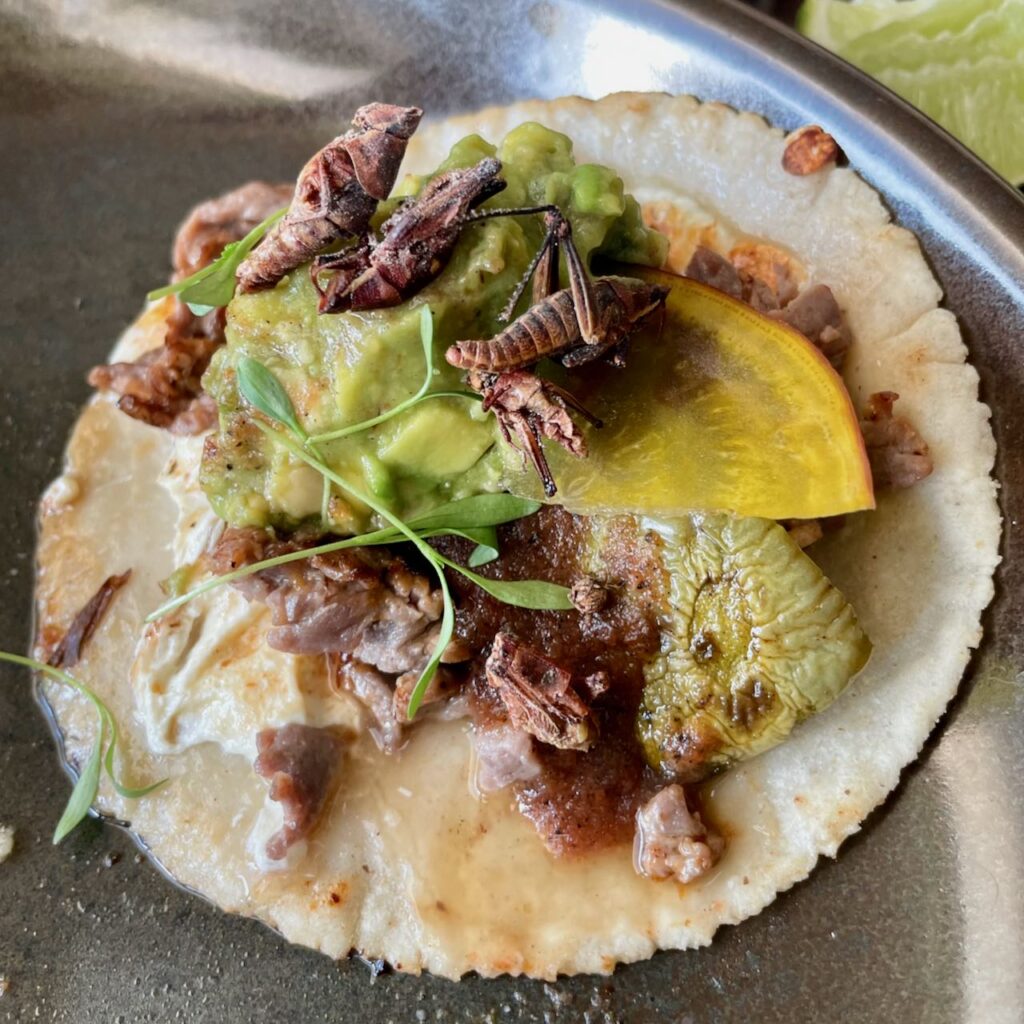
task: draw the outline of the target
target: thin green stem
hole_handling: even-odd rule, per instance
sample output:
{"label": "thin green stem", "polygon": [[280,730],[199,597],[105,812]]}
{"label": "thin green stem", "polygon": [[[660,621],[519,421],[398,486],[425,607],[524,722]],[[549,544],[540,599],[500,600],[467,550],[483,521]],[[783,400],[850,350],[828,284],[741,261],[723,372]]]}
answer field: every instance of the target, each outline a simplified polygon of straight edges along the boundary
{"label": "thin green stem", "polygon": [[466,391],[446,390],[425,393],[425,388],[429,381],[415,395],[373,418],[328,432],[310,436],[309,441],[310,445],[331,442],[369,429],[409,409],[423,401],[442,397],[461,398],[478,401],[482,401],[482,397],[475,393]]}

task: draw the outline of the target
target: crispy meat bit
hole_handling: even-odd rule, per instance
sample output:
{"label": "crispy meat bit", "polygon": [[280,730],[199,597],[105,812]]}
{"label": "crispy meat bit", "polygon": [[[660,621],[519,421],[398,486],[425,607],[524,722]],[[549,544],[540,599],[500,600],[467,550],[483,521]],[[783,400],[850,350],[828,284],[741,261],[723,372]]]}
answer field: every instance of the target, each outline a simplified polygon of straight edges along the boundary
{"label": "crispy meat bit", "polygon": [[602,610],[608,602],[610,595],[608,589],[591,576],[587,575],[581,575],[574,580],[570,588],[569,599],[576,609],[583,614],[594,614]]}
{"label": "crispy meat bit", "polygon": [[[210,429],[216,421],[216,405],[202,392],[201,379],[215,350],[224,342],[225,311],[219,308],[199,318],[185,304],[175,297],[163,344],[135,360],[94,367],[87,378],[92,387],[113,391],[119,395],[118,408],[131,417],[178,434],[195,434]],[[210,264],[228,243],[238,240],[288,200],[281,187],[256,181],[199,205],[191,212],[177,234],[173,250],[176,281]]]}
{"label": "crispy meat bit", "polygon": [[242,238],[273,213],[288,203],[292,193],[292,186],[288,184],[271,184],[260,181],[254,181],[229,192],[201,203],[192,210],[179,229],[173,246],[172,255],[176,279],[187,277],[213,262],[227,245]]}
{"label": "crispy meat bit", "polygon": [[[201,379],[214,352],[223,342],[218,328],[212,338],[204,334],[180,335],[175,325],[178,315],[177,310],[168,321],[168,330],[163,345],[146,353],[135,362],[123,362],[93,367],[88,376],[88,383],[95,388],[113,391],[119,395],[118,408],[131,417],[178,434],[199,433],[211,427],[216,420],[216,405],[202,392]],[[192,317],[187,308],[179,304],[187,316]],[[195,329],[202,330],[196,317]]]}
{"label": "crispy meat bit", "polygon": [[271,799],[282,804],[284,817],[283,827],[267,841],[266,856],[272,860],[283,860],[291,846],[307,836],[315,826],[325,806],[343,751],[343,740],[331,729],[293,723],[277,728],[263,729],[257,736],[257,756],[254,765],[256,773],[269,781]]}
{"label": "crispy meat bit", "polygon": [[664,788],[637,811],[634,847],[634,867],[639,874],[652,879],[674,879],[683,884],[692,882],[706,874],[718,860],[725,846],[722,838],[704,825],[698,813],[692,813],[688,810],[685,792],[681,786],[672,784]]}
{"label": "crispy meat bit", "polygon": [[476,758],[475,786],[480,793],[496,792],[516,782],[532,779],[540,773],[541,765],[534,750],[534,739],[527,733],[503,723],[494,723],[487,727],[477,726],[473,732],[473,741]]}
{"label": "crispy meat bit", "polygon": [[563,749],[588,750],[596,740],[596,727],[587,705],[572,687],[572,675],[555,662],[522,644],[507,632],[501,631],[495,636],[492,651],[486,662],[487,681],[500,697],[514,726],[552,746]]}
{"label": "crispy meat bit", "polygon": [[795,131],[787,139],[782,161],[783,168],[789,173],[796,176],[807,176],[837,162],[840,152],[838,145],[833,137],[817,125],[809,125]]}
{"label": "crispy meat bit", "polygon": [[130,578],[131,569],[122,574],[111,576],[104,580],[96,592],[76,615],[67,631],[52,652],[47,662],[52,667],[68,669],[76,665],[81,656],[82,650],[92,636],[106,612],[113,598]]}
{"label": "crispy meat bit", "polygon": [[841,370],[851,341],[845,319],[832,291],[827,285],[817,284],[805,289],[783,309],[769,315],[784,322],[808,338],[822,353],[836,370]]}
{"label": "crispy meat bit", "polygon": [[300,172],[289,210],[238,268],[237,279],[241,291],[250,292],[272,287],[283,276],[342,238],[365,236],[378,203],[389,195],[410,138],[422,117],[421,109],[375,103],[359,108],[353,117],[352,128],[316,153]]}
{"label": "crispy meat bit", "polygon": [[896,392],[884,391],[870,396],[860,422],[876,489],[900,489],[909,487],[930,475],[934,467],[928,445],[905,416],[893,415],[893,406],[899,396]]}

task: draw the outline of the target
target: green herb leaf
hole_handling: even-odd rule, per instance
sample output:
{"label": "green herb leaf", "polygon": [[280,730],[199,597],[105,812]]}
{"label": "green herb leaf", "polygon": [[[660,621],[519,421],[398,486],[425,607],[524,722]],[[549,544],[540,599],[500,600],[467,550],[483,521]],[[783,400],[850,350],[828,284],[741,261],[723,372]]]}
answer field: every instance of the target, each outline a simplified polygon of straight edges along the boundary
{"label": "green herb leaf", "polygon": [[516,581],[494,580],[481,576],[438,553],[436,558],[474,583],[483,590],[503,603],[513,606],[537,610],[570,610],[574,607],[570,601],[568,588],[545,581],[531,580]]}
{"label": "green herb leaf", "polygon": [[[98,793],[100,769],[103,765],[116,791],[125,798],[136,799],[146,795],[165,783],[165,778],[147,787],[135,788],[127,786],[116,777],[114,770],[114,754],[120,736],[115,718],[109,708],[93,690],[64,671],[45,664],[32,658],[0,651],[0,660],[21,666],[43,674],[83,694],[95,706],[99,719],[99,729],[95,746],[75,785],[68,803],[55,830],[53,842],[58,844],[88,813]],[[105,755],[103,751],[104,738],[109,729],[110,739]]]}
{"label": "green herb leaf", "polygon": [[52,840],[54,845],[58,844],[79,824],[87,817],[98,792],[101,765],[102,739],[102,726],[86,765],[81,770],[70,797],[56,826]]}
{"label": "green herb leaf", "polygon": [[253,358],[243,354],[238,358],[236,369],[239,390],[248,403],[271,419],[287,427],[301,440],[305,441],[308,436],[300,423],[290,398],[278,379],[265,365]]}
{"label": "green herb leaf", "polygon": [[447,581],[438,565],[439,576],[444,602],[444,607],[439,637],[433,654],[420,676],[410,696],[407,714],[408,721],[413,720],[422,702],[430,683],[437,671],[441,658],[453,635],[455,620],[454,607]]}
{"label": "green herb leaf", "polygon": [[269,230],[287,213],[287,206],[273,214],[254,228],[239,241],[228,244],[212,263],[186,278],[150,292],[147,297],[151,302],[171,294],[178,294],[196,315],[203,315],[213,309],[228,305],[234,295],[237,268]]}
{"label": "green herb leaf", "polygon": [[502,493],[476,495],[440,505],[410,520],[409,525],[416,529],[450,528],[471,529],[500,525],[532,515],[542,506],[539,502]]}
{"label": "green herb leaf", "polygon": [[499,556],[500,552],[496,546],[482,543],[477,545],[471,553],[467,564],[472,568],[480,567],[496,560]]}

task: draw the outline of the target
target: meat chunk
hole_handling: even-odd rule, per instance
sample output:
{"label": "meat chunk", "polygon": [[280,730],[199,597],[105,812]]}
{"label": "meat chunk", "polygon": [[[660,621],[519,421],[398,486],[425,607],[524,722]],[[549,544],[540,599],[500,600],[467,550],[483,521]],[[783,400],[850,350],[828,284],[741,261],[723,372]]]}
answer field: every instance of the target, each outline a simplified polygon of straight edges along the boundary
{"label": "meat chunk", "polygon": [[[88,375],[88,383],[94,388],[113,391],[120,396],[117,403],[120,410],[135,419],[180,434],[202,433],[216,422],[216,407],[202,391],[201,380],[213,354],[222,342],[222,326],[204,326],[179,302],[169,320],[164,343],[133,362],[122,362],[94,367]],[[191,320],[189,329],[197,333],[181,334],[176,324]],[[202,332],[212,330],[212,336]]]}
{"label": "meat chunk", "polygon": [[513,725],[543,742],[562,749],[588,750],[595,741],[597,730],[589,708],[573,688],[571,673],[550,659],[522,644],[509,633],[502,631],[495,636],[492,651],[486,662],[487,681],[501,699]]}
{"label": "meat chunk", "polygon": [[805,176],[816,172],[836,162],[840,152],[839,147],[834,138],[817,125],[809,125],[795,131],[788,138],[782,161],[783,168],[789,173],[796,176]]}
{"label": "meat chunk", "polygon": [[363,663],[332,654],[327,656],[332,687],[346,691],[355,696],[371,716],[373,722],[369,731],[379,749],[386,753],[395,753],[403,743],[403,723],[400,717],[396,714],[393,689],[384,675],[376,669]]}
{"label": "meat chunk", "polygon": [[[94,367],[88,375],[89,385],[119,394],[118,409],[137,420],[180,434],[202,433],[216,423],[216,406],[202,391],[201,380],[215,351],[224,341],[225,310],[218,308],[201,317],[193,314],[186,304],[175,297],[163,344],[136,360]],[[195,207],[179,230],[173,249],[175,279],[186,277],[214,261],[226,244],[238,240],[288,200],[281,187],[254,182]]]}
{"label": "meat chunk", "polygon": [[805,288],[798,296],[781,310],[768,314],[796,329],[814,344],[837,370],[841,370],[851,339],[841,310],[830,288],[822,283]]}
{"label": "meat chunk", "polygon": [[706,827],[698,814],[689,812],[684,788],[674,784],[665,787],[637,811],[634,847],[634,867],[639,874],[652,879],[674,879],[686,885],[706,874],[718,860],[724,848],[724,842],[721,837]]}
{"label": "meat chunk", "polygon": [[271,229],[259,246],[238,266],[237,279],[241,291],[250,292],[271,287],[286,274],[345,236],[364,236],[380,200],[386,199],[391,191],[408,142],[423,115],[421,109],[373,103],[357,109],[350,129],[316,153],[300,172],[287,215]]}
{"label": "meat chunk", "polygon": [[272,214],[289,202],[292,192],[291,184],[271,184],[260,181],[253,181],[229,192],[201,203],[192,210],[177,232],[172,252],[176,280],[187,277],[213,262],[227,245],[241,239]]}
{"label": "meat chunk", "polygon": [[[292,654],[327,654],[334,684],[356,696],[368,710],[374,722],[371,732],[381,749],[391,752],[399,748],[411,693],[439,640],[444,596],[426,577],[411,570],[404,561],[382,548],[363,548],[318,555],[260,571],[233,583],[248,599],[267,604],[273,625],[266,638],[269,646]],[[228,528],[208,557],[209,569],[218,574],[308,547],[318,539],[307,535],[278,541],[267,530]],[[442,668],[438,671],[425,697],[426,704],[444,700],[461,685]],[[441,658],[445,665],[465,660],[470,653],[464,644],[452,641]]]}
{"label": "meat chunk", "polygon": [[473,734],[473,742],[476,759],[475,785],[478,791],[485,794],[498,791],[516,782],[532,779],[540,773],[541,766],[534,750],[534,741],[529,734],[506,724],[494,723],[487,727],[475,727]]}
{"label": "meat chunk", "polygon": [[48,660],[50,666],[58,668],[70,668],[77,664],[81,656],[82,650],[93,634],[106,612],[113,598],[130,577],[131,569],[122,574],[111,576],[105,579],[96,592],[75,616],[67,631],[52,652]]}
{"label": "meat chunk", "polygon": [[684,272],[684,276],[717,289],[739,300],[743,299],[743,287],[739,271],[727,258],[705,246],[698,246]]}
{"label": "meat chunk", "polygon": [[871,395],[860,421],[875,487],[879,489],[900,489],[909,487],[930,475],[934,467],[928,445],[909,421],[904,417],[893,414],[893,407],[899,395],[889,390]]}
{"label": "meat chunk", "polygon": [[268,840],[266,854],[270,860],[283,860],[291,846],[307,836],[315,826],[330,794],[333,781],[341,760],[343,741],[332,729],[293,723],[280,727],[263,729],[257,736],[257,757],[253,765],[258,775],[270,781],[270,799],[282,804],[284,818],[283,827]]}

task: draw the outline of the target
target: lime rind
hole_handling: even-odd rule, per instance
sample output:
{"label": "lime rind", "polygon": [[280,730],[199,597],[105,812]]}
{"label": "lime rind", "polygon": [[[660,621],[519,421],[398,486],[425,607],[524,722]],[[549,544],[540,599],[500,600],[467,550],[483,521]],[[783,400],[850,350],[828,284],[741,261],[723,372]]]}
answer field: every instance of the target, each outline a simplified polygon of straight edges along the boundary
{"label": "lime rind", "polygon": [[1024,180],[1024,0],[806,0],[796,21],[802,32],[879,79],[951,132],[1015,185]]}

